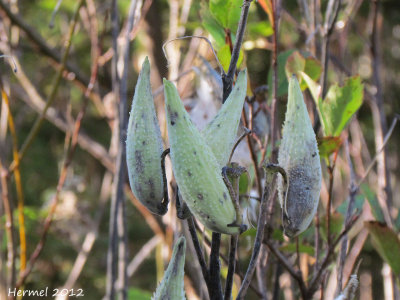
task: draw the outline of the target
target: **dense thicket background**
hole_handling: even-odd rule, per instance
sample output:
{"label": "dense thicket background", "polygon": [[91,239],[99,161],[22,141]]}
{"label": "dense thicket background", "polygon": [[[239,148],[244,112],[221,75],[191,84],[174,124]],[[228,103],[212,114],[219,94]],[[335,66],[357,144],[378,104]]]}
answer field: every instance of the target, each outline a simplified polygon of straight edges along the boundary
{"label": "dense thicket background", "polygon": [[[99,299],[105,294],[109,230],[110,202],[118,143],[117,117],[118,107],[113,88],[111,1],[86,0],[78,11],[76,25],[72,38],[68,37],[78,1],[32,0],[0,0],[0,53],[14,56],[18,72],[13,73],[13,61],[5,56],[0,63],[2,94],[0,121],[0,156],[2,176],[0,214],[0,299],[4,297],[9,281],[9,269],[6,201],[12,208],[16,275],[16,282],[19,278],[21,246],[19,232],[21,222],[18,212],[18,183],[22,184],[26,238],[26,250],[28,261],[40,239],[55,196],[58,202],[43,249],[25,283],[25,289],[57,288],[61,287],[82,288],[86,299]],[[207,103],[197,108],[197,121],[202,125],[217,110],[221,89],[218,80],[211,74],[207,62],[219,72],[215,59],[207,43],[200,39],[186,39],[169,43],[166,48],[169,60],[169,66],[161,46],[167,41],[180,36],[199,35],[210,38],[224,67],[230,62],[230,44],[234,39],[242,1],[233,1],[235,13],[225,13],[232,18],[222,25],[217,10],[207,1],[175,0],[137,1],[128,60],[126,65],[128,112],[141,63],[146,55],[151,61],[151,81],[163,136],[166,137],[161,88],[162,78],[179,79],[178,87],[189,111],[200,101]],[[341,135],[342,141],[349,140],[349,150],[357,180],[363,177],[396,113],[400,113],[400,1],[342,0],[329,38],[326,86],[343,83],[347,77],[359,75],[364,87],[363,105]],[[355,207],[360,216],[349,234],[351,261],[346,275],[361,257],[359,299],[399,299],[400,245],[398,237],[400,226],[399,144],[400,132],[396,126],[385,150],[357,193]],[[160,280],[169,257],[174,237],[180,232],[181,224],[173,207],[165,217],[151,216],[126,188],[126,221],[128,261],[136,258],[128,271],[130,299],[148,299]],[[278,53],[295,50],[314,58],[319,70],[324,68],[320,63],[324,44],[323,25],[328,1],[299,0],[281,2],[278,39]],[[273,49],[273,30],[268,13],[268,0],[251,3],[240,68],[248,67],[250,96],[257,87],[264,86],[263,92],[256,96],[267,117],[272,96],[271,66]],[[346,202],[349,196],[350,173],[344,141],[335,162],[332,201],[332,231],[340,233],[346,213]],[[296,283],[271,255],[264,285],[271,297],[275,281],[279,287],[281,299],[297,299],[299,295]],[[19,169],[22,178],[18,180],[10,167],[13,160],[13,145],[20,149],[49,98],[52,102],[46,118],[20,162]],[[300,264],[304,279],[311,274],[314,262],[314,238],[315,224],[300,239]],[[186,290],[189,300],[204,295],[205,288],[199,274],[195,256],[188,253]],[[118,7],[118,52],[117,68],[121,73],[124,67],[123,54],[130,0],[118,0]],[[327,242],[325,220],[328,200],[329,174],[326,161],[322,159],[324,178],[319,213],[321,235],[320,248],[324,251]],[[78,144],[69,167],[63,168],[75,122],[87,102],[87,108],[82,120]],[[284,239],[280,230],[280,207],[276,205],[274,226],[281,251],[295,263],[294,242]],[[245,272],[250,256],[255,229],[240,239],[239,256],[241,273]],[[335,289],[335,267],[338,260],[334,259],[323,280],[326,299],[331,299]],[[379,220],[379,236],[386,234],[384,242],[371,239],[364,221]],[[287,97],[284,84],[282,93],[278,93],[278,120],[282,123]],[[312,120],[316,120],[316,109],[310,93],[306,89],[305,94]],[[60,81],[56,81],[68,41],[71,45]],[[287,57],[279,57],[278,64],[284,82]],[[66,180],[61,190],[56,192],[62,169],[66,170]],[[229,240],[223,236],[221,253],[228,256]],[[257,137],[262,141],[269,132],[267,122]],[[13,135],[7,113],[12,115],[15,131]],[[250,288],[247,299],[259,299]],[[251,169],[251,160],[243,153],[243,160]],[[72,266],[83,261],[87,262],[79,269]],[[222,262],[222,275],[226,276],[226,264]],[[239,286],[235,278],[234,294]],[[55,13],[56,2],[62,4]],[[319,71],[314,80],[320,81]],[[5,94],[9,100],[8,112]],[[315,14],[310,14],[316,4]]]}

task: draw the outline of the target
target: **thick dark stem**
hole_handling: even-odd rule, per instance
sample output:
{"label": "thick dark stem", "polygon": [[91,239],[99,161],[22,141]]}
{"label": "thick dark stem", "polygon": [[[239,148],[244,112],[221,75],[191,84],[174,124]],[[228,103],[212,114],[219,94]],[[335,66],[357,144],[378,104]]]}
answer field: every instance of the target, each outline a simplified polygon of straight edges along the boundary
{"label": "thick dark stem", "polygon": [[193,217],[189,217],[187,220],[188,227],[190,232],[195,250],[199,261],[200,267],[201,267],[203,276],[208,287],[209,285],[209,274],[205,260],[203,254],[201,246],[198,239],[194,222]]}
{"label": "thick dark stem", "polygon": [[[123,190],[123,185],[125,182],[125,164],[122,164],[125,160],[123,141],[122,136],[124,133],[124,124],[123,123],[124,117],[123,113],[127,110],[123,110],[123,104],[119,103],[118,111],[119,127],[119,141],[117,157],[117,162],[112,199],[111,200],[109,234],[109,244],[107,258],[106,294],[105,299],[110,300],[115,299],[115,288],[118,276],[118,248],[120,241],[118,235],[118,218],[123,215],[118,211],[123,208],[121,204],[124,195]],[[112,59],[112,85],[116,104],[121,101],[120,96],[120,79],[118,75],[117,69],[118,49],[117,40],[119,33],[118,9],[117,4],[117,0],[113,0],[111,10],[112,34],[112,46],[114,51],[114,55]]]}
{"label": "thick dark stem", "polygon": [[209,292],[211,300],[222,300],[223,298],[221,282],[220,277],[220,263],[219,256],[221,237],[220,233],[213,232],[212,235],[211,249],[209,267]]}
{"label": "thick dark stem", "polygon": [[235,273],[236,259],[235,259],[237,247],[238,245],[238,237],[239,236],[235,235],[231,236],[230,247],[229,257],[228,272],[226,280],[225,293],[225,295],[224,300],[230,300],[231,298],[233,282],[233,278]]}
{"label": "thick dark stem", "polygon": [[243,0],[241,15],[236,35],[236,40],[233,49],[230,62],[229,68],[227,74],[222,74],[223,88],[223,103],[227,99],[232,89],[233,81],[236,70],[238,60],[243,39],[246,26],[249,9],[252,0]]}

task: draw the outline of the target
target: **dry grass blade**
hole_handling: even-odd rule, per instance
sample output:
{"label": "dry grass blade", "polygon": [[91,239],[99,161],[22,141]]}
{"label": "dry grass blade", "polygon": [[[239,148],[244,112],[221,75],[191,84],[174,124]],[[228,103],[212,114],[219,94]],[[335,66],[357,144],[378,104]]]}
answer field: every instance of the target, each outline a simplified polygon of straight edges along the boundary
{"label": "dry grass blade", "polygon": [[18,222],[19,226],[20,248],[20,271],[21,273],[25,270],[26,266],[26,248],[27,250],[26,241],[25,225],[24,214],[24,198],[21,179],[20,167],[20,159],[18,151],[18,140],[15,128],[13,117],[11,113],[9,101],[8,96],[2,87],[1,91],[2,97],[8,109],[8,122],[10,133],[12,137],[13,151],[13,157],[15,164],[14,173],[16,189],[17,193],[18,205]]}

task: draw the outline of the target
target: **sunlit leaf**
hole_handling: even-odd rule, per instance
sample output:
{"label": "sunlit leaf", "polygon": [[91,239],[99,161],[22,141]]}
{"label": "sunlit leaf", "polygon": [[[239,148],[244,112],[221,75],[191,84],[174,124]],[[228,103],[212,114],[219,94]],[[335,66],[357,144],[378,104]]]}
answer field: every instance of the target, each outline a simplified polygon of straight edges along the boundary
{"label": "sunlit leaf", "polygon": [[337,151],[340,147],[342,143],[342,141],[340,137],[325,137],[317,139],[319,152],[320,157],[323,158],[328,159],[331,154]]}
{"label": "sunlit leaf", "polygon": [[363,85],[359,76],[355,76],[347,79],[342,87],[336,84],[330,87],[324,100],[319,99],[318,106],[322,120],[325,136],[339,136],[353,115],[361,107],[363,96]]}
{"label": "sunlit leaf", "polygon": [[254,37],[254,38],[262,36],[265,37],[271,36],[273,33],[273,29],[270,23],[265,21],[255,22],[248,23],[247,27],[248,33],[249,31],[250,36]]}
{"label": "sunlit leaf", "polygon": [[152,296],[152,295],[150,292],[146,291],[136,288],[133,287],[128,289],[128,299],[131,300],[150,300]]}
{"label": "sunlit leaf", "polygon": [[204,5],[202,5],[201,12],[202,20],[202,24],[204,27],[210,34],[214,40],[215,41],[215,45],[217,49],[224,46],[225,44],[225,32],[223,27],[218,22],[211,14],[208,8]]}
{"label": "sunlit leaf", "polygon": [[[218,58],[221,64],[226,72],[228,71],[231,58],[231,53],[229,45],[226,44],[220,48],[217,53]],[[238,57],[237,67],[239,68],[243,60],[243,51],[240,51],[239,58]]]}
{"label": "sunlit leaf", "polygon": [[240,18],[241,8],[242,4],[243,4],[242,0],[210,0],[209,5],[210,12],[223,28],[230,29],[234,34],[236,31],[238,22]]}
{"label": "sunlit leaf", "polygon": [[374,221],[364,222],[371,235],[372,242],[376,250],[385,262],[387,262],[392,269],[395,274],[398,275],[400,274],[400,241],[396,233],[391,229],[382,223]]}

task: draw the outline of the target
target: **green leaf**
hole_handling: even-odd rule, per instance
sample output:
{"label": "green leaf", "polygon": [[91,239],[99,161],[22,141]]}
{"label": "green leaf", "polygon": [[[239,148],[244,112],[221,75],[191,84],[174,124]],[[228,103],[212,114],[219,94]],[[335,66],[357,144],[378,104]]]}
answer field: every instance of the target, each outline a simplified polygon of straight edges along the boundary
{"label": "green leaf", "polygon": [[128,299],[131,300],[150,300],[152,296],[152,295],[150,292],[141,290],[137,288],[133,287],[128,289]]}
{"label": "green leaf", "polygon": [[384,222],[384,216],[379,203],[375,194],[370,188],[367,184],[362,184],[361,187],[361,191],[366,198],[371,208],[372,213],[375,218],[378,222]]}
{"label": "green leaf", "polygon": [[299,51],[294,51],[288,58],[286,62],[285,68],[285,72],[288,79],[289,78],[294,74],[299,78],[301,76],[299,76],[301,71],[304,71],[306,63],[306,62],[305,58],[301,55]]}
{"label": "green leaf", "polygon": [[208,31],[214,40],[216,45],[217,50],[225,45],[225,33],[224,29],[218,22],[211,14],[208,8],[204,5],[202,5],[201,12],[202,20],[202,24],[204,28]]}
{"label": "green leaf", "polygon": [[324,130],[325,136],[339,136],[353,115],[361,107],[363,96],[363,85],[359,76],[355,76],[347,79],[342,87],[336,84],[330,87],[330,88],[323,102],[320,98],[318,101],[318,106]]}
{"label": "green leaf", "polygon": [[268,21],[261,21],[257,22],[252,22],[247,24],[247,29],[249,33],[250,36],[255,39],[255,38],[259,38],[260,36],[267,37],[271,36],[273,33],[273,29],[271,25]]}
{"label": "green leaf", "polygon": [[338,137],[325,137],[317,139],[318,144],[319,154],[321,158],[329,159],[329,156],[333,153],[337,151],[340,147],[342,143],[342,140]]}
{"label": "green leaf", "polygon": [[[286,95],[288,91],[288,81],[287,79],[285,70],[286,62],[288,58],[295,50],[291,49],[291,50],[286,51],[279,54],[277,58],[278,64],[278,70],[277,74],[278,82],[278,88],[277,95],[275,96],[280,97]],[[273,70],[271,65],[268,76],[268,85],[269,87],[273,87],[273,83],[272,76]],[[269,98],[272,99],[272,93],[269,93]]]}
{"label": "green leaf", "polygon": [[317,107],[320,99],[321,88],[319,84],[317,83],[309,76],[304,72],[300,72],[304,81],[307,85],[308,89],[309,89],[312,96]]}
{"label": "green leaf", "polygon": [[286,62],[285,69],[286,75],[288,79],[294,73],[299,79],[301,90],[305,90],[307,87],[307,82],[303,81],[301,74],[305,74],[312,80],[317,80],[321,73],[321,67],[320,63],[307,52],[294,51],[288,58]]}
{"label": "green leaf", "polygon": [[[221,64],[226,72],[228,71],[231,58],[231,53],[229,45],[226,44],[220,48],[217,53],[218,58]],[[243,60],[243,52],[241,49],[239,56],[237,64],[237,67],[238,69]]]}
{"label": "green leaf", "polygon": [[230,29],[232,33],[236,33],[237,25],[240,18],[242,2],[242,0],[210,0],[209,5],[210,12],[223,28]]}
{"label": "green leaf", "polygon": [[246,172],[242,174],[241,175],[239,179],[239,194],[247,194],[249,189],[249,184],[250,178],[247,172]]}
{"label": "green leaf", "polygon": [[[296,248],[296,243],[289,243],[289,244],[282,246],[279,248],[282,252],[295,253],[296,253],[297,249]],[[313,247],[309,245],[300,244],[299,247],[299,252],[302,253],[306,253],[312,256],[314,255],[314,247]]]}
{"label": "green leaf", "polygon": [[388,263],[395,274],[398,275],[400,274],[400,241],[396,233],[391,229],[384,224],[379,222],[374,221],[364,222],[371,235],[372,244],[382,259]]}
{"label": "green leaf", "polygon": [[[280,97],[286,95],[288,90],[288,78],[294,73],[296,74],[300,81],[301,90],[305,90],[308,86],[307,82],[300,79],[303,78],[299,75],[306,74],[311,81],[317,80],[321,73],[321,67],[320,63],[307,52],[303,51],[299,51],[293,49],[283,52],[278,55],[278,88],[277,97]],[[273,86],[272,77],[272,66],[268,75],[268,84],[271,88]],[[272,93],[270,93],[270,98],[272,98]]]}

